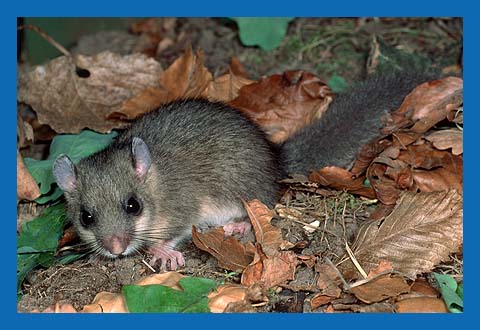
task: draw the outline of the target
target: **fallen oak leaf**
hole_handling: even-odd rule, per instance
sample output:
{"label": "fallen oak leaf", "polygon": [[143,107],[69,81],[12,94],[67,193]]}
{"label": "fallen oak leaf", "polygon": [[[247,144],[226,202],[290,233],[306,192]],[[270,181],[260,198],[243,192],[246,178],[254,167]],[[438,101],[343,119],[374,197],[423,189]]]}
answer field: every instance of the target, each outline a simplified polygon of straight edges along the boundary
{"label": "fallen oak leaf", "polygon": [[20,149],[27,146],[33,142],[34,140],[34,134],[32,126],[27,122],[23,120],[23,119],[19,112],[17,112],[17,147]]}
{"label": "fallen oak leaf", "polygon": [[283,240],[281,229],[273,226],[270,223],[272,219],[276,214],[274,210],[271,210],[259,200],[255,199],[249,202],[242,201],[248,216],[249,217],[253,227],[255,236],[258,243],[262,244],[263,249],[270,249],[274,251],[288,248],[292,246],[290,242]]}
{"label": "fallen oak leaf", "polygon": [[261,244],[258,243],[255,245],[256,251],[254,259],[250,265],[243,271],[241,279],[241,285],[248,286],[258,283],[267,288],[283,284],[287,281],[295,278],[296,267],[298,263],[297,255],[292,251],[271,251],[267,252],[263,250]]}
{"label": "fallen oak leaf", "polygon": [[69,58],[62,56],[52,60],[45,65],[35,67],[27,72],[23,70],[19,71],[17,97],[19,101],[31,105],[38,117],[38,121],[42,124],[46,124],[59,133],[79,133],[82,129],[87,128],[103,133],[108,132],[112,129],[124,127],[126,123],[118,120],[114,115],[110,121],[109,117],[119,109],[125,101],[149,87],[158,86],[157,78],[162,69],[159,63],[140,54],[122,56],[106,51],[90,57],[78,55],[76,59],[76,64],[88,71],[88,76],[79,76],[76,70],[76,66]]}
{"label": "fallen oak leaf", "polygon": [[94,297],[94,299],[92,303],[84,306],[82,310],[83,313],[128,313],[128,310],[126,306],[125,300],[123,295],[119,293],[101,292]]}
{"label": "fallen oak leaf", "polygon": [[214,79],[208,86],[204,93],[208,99],[214,101],[229,102],[237,97],[241,88],[248,85],[254,83],[254,81],[244,77],[234,74],[232,70],[231,72]]}
{"label": "fallen oak leaf", "polygon": [[40,190],[38,185],[30,173],[25,165],[22,157],[17,150],[17,199],[20,200],[24,200],[24,199],[32,201],[39,197],[41,195]]}
{"label": "fallen oak leaf", "polygon": [[440,121],[446,119],[449,113],[456,110],[463,102],[463,79],[455,77],[447,77],[424,83],[416,87],[410,94],[406,96],[402,104],[399,109],[391,113],[391,122],[381,130],[383,134],[388,135],[402,127],[407,127],[413,125],[409,130],[418,134],[423,134]]}
{"label": "fallen oak leaf", "polygon": [[453,188],[460,192],[462,191],[463,181],[463,160],[462,156],[453,155],[448,151],[434,149],[428,141],[421,140],[415,144],[408,145],[401,150],[394,146],[389,147],[374,160],[367,171],[367,177],[377,196],[380,201],[385,204],[394,204],[401,190],[428,192],[447,190]]}
{"label": "fallen oak leaf", "polygon": [[448,309],[443,300],[438,298],[432,297],[414,297],[399,301],[395,303],[395,308],[397,313],[449,313]]}
{"label": "fallen oak leaf", "polygon": [[217,259],[221,268],[227,269],[232,271],[241,272],[252,262],[255,251],[254,245],[250,242],[243,244],[241,243],[232,236],[225,237],[225,232],[221,227],[202,233],[198,232],[195,226],[192,227],[192,241],[200,249],[209,253]]}
{"label": "fallen oak leaf", "polygon": [[404,278],[396,275],[386,274],[385,275],[374,278],[367,282],[355,287],[350,288],[349,291],[355,295],[358,299],[364,302],[369,304],[382,301],[392,297],[398,296],[402,294],[410,292],[410,286],[406,282]]}
{"label": "fallen oak leaf", "polygon": [[438,149],[443,150],[451,148],[453,155],[458,155],[463,154],[463,132],[458,129],[449,129],[447,130],[443,130],[435,131],[425,136],[425,139],[432,142],[433,146]]}
{"label": "fallen oak leaf", "polygon": [[384,273],[388,271],[393,271],[393,265],[389,262],[381,259],[377,267],[370,270],[368,274],[367,278],[372,278],[382,273]]}
{"label": "fallen oak leaf", "polygon": [[440,297],[440,295],[439,291],[432,287],[426,280],[421,278],[418,278],[412,283],[411,288],[411,292],[414,293],[420,294],[424,296],[439,297]]}
{"label": "fallen oak leaf", "polygon": [[163,72],[156,77],[158,81],[157,85],[145,89],[140,93],[124,102],[121,108],[116,115],[125,115],[129,118],[134,118],[143,113],[156,109],[161,105],[177,99],[185,98],[206,97],[205,92],[213,80],[213,76],[203,64],[203,53],[199,51],[194,55],[192,48],[188,47],[183,55],[176,60]]}
{"label": "fallen oak leaf", "polygon": [[224,312],[228,305],[232,303],[238,302],[245,301],[247,296],[247,287],[241,285],[235,284],[226,284],[219,287],[208,295],[210,311],[213,313],[220,313]]}
{"label": "fallen oak leaf", "polygon": [[238,97],[231,101],[230,105],[242,111],[266,132],[270,140],[275,143],[280,143],[284,141],[295,132],[301,128],[320,118],[327,109],[332,100],[332,94],[330,88],[317,77],[310,73],[299,70],[295,71],[288,71],[281,75],[277,74],[264,78],[257,82],[247,85],[240,89]]}
{"label": "fallen oak leaf", "polygon": [[333,265],[326,263],[317,263],[315,266],[315,270],[317,274],[317,280],[316,285],[321,291],[321,295],[335,298],[339,298],[342,291],[340,287],[341,281],[336,270],[332,267]]}
{"label": "fallen oak leaf", "polygon": [[329,166],[313,172],[309,175],[309,180],[320,184],[323,186],[332,188],[338,190],[345,190],[351,193],[361,195],[371,199],[376,198],[374,190],[370,187],[364,185],[365,176],[355,177],[354,174],[347,170],[339,167]]}

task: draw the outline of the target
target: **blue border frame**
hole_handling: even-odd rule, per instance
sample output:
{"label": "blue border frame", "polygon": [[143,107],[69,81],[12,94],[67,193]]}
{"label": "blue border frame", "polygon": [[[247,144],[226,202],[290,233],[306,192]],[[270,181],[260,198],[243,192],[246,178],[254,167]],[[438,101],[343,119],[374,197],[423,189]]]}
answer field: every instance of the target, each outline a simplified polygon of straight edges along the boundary
{"label": "blue border frame", "polygon": [[478,232],[478,225],[473,212],[475,183],[474,178],[475,156],[471,154],[475,147],[474,133],[468,128],[468,124],[477,123],[479,110],[474,83],[479,78],[476,52],[478,41],[478,17],[473,4],[463,1],[418,1],[406,0],[394,2],[345,0],[340,2],[324,1],[259,1],[243,0],[235,2],[221,1],[189,1],[175,2],[145,1],[141,2],[84,0],[80,2],[71,3],[64,1],[39,1],[25,0],[15,4],[3,4],[1,25],[3,50],[0,54],[3,63],[2,88],[2,119],[9,124],[1,126],[3,150],[6,161],[2,162],[4,187],[1,191],[6,212],[3,223],[6,228],[4,261],[6,270],[0,273],[5,293],[0,301],[2,314],[17,328],[56,327],[66,327],[70,329],[82,329],[99,326],[107,328],[119,326],[147,327],[218,327],[223,326],[233,330],[252,326],[260,328],[266,326],[272,327],[296,325],[302,328],[312,327],[316,328],[357,326],[395,328],[404,328],[414,326],[441,328],[465,327],[470,318],[474,321],[474,315],[477,286],[464,281],[465,301],[465,313],[444,315],[332,314],[259,314],[237,315],[140,315],[26,314],[16,314],[16,262],[15,223],[16,213],[15,202],[16,180],[14,176],[7,174],[16,171],[16,82],[16,16],[95,16],[99,17],[116,16],[236,16],[381,16],[462,16],[464,20],[464,42],[467,46],[464,52],[465,79],[470,82],[465,87],[465,98],[469,110],[465,115],[467,124],[464,138],[466,151],[464,175],[465,207],[465,259],[470,261],[465,269],[471,279],[475,273],[476,261],[471,260],[469,252],[476,248],[472,244],[472,236]]}

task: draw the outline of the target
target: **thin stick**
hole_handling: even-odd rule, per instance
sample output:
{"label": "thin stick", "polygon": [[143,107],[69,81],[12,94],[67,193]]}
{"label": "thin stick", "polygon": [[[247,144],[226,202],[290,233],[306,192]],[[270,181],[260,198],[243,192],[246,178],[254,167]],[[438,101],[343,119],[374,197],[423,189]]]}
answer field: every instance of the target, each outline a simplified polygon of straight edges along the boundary
{"label": "thin stick", "polygon": [[346,251],[350,258],[353,263],[362,276],[362,277],[366,279],[368,277],[365,271],[361,266],[354,255],[347,242],[345,240],[345,243]]}
{"label": "thin stick", "polygon": [[66,56],[70,58],[73,58],[70,52],[67,50],[60,44],[51,37],[44,31],[38,27],[33,25],[27,25],[22,25],[17,27],[17,30],[23,30],[28,29],[32,30],[36,32],[41,36],[49,43],[58,50]]}

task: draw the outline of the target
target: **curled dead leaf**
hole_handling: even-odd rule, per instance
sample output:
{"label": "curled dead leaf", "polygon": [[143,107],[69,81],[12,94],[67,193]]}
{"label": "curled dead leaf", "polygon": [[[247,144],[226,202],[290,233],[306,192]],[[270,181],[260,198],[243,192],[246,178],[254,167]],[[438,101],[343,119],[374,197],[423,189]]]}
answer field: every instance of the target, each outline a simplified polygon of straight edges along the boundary
{"label": "curled dead leaf", "polygon": [[84,306],[82,312],[87,313],[128,313],[128,311],[124,298],[122,294],[118,294],[107,292],[99,292],[95,297],[92,303]]}
{"label": "curled dead leaf", "polygon": [[127,118],[134,118],[146,112],[156,109],[161,105],[181,98],[185,98],[206,97],[205,92],[213,79],[212,75],[204,65],[203,54],[200,50],[195,55],[191,47],[187,47],[185,54],[176,60],[162,73],[157,76],[157,85],[146,89],[124,102],[118,113],[127,116]]}
{"label": "curled dead leaf", "polygon": [[230,303],[237,302],[245,301],[247,293],[247,288],[243,286],[235,284],[225,284],[227,285],[222,285],[208,295],[210,311],[214,313],[220,313],[224,312],[227,307]]}
{"label": "curled dead leaf", "polygon": [[333,166],[329,166],[316,171],[314,171],[310,174],[309,179],[314,182],[321,184],[323,186],[329,187],[338,190],[345,190],[355,194],[361,195],[371,199],[375,198],[375,193],[373,189],[364,185],[365,176],[357,177],[352,173],[342,168]]}
{"label": "curled dead leaf", "polygon": [[298,262],[296,254],[292,251],[275,251],[269,250],[269,252],[263,251],[262,246],[257,243],[255,257],[251,264],[243,271],[241,279],[241,284],[245,286],[250,286],[256,283],[260,283],[263,287],[268,288],[278,285],[284,284],[286,281],[295,279],[295,273]]}
{"label": "curled dead leaf", "polygon": [[201,234],[193,225],[192,234],[192,239],[195,245],[202,250],[207,252],[214,256],[219,261],[219,267],[238,272],[241,272],[252,262],[255,251],[254,245],[250,242],[243,244],[232,236],[225,237],[225,234],[223,228],[217,228]]}
{"label": "curled dead leaf", "polygon": [[272,142],[281,143],[299,129],[320,118],[324,111],[326,111],[332,99],[332,94],[330,88],[317,77],[310,73],[302,71],[289,71],[281,75],[277,74],[264,78],[257,82],[247,85],[240,89],[239,96],[230,102],[231,105],[241,110],[265,131]]}
{"label": "curled dead leaf", "polygon": [[443,130],[435,131],[425,136],[425,138],[432,143],[435,148],[442,150],[449,149],[451,148],[453,155],[458,155],[463,154],[463,132],[458,129],[449,129],[447,130]]}
{"label": "curled dead leaf", "polygon": [[29,172],[24,163],[22,157],[17,150],[17,199],[22,200],[26,199],[31,201],[37,198],[41,195],[38,185]]}
{"label": "curled dead leaf", "polygon": [[392,122],[381,131],[387,135],[399,129],[399,128],[406,127],[413,125],[409,130],[412,132],[420,134],[425,133],[437,123],[447,118],[449,112],[454,111],[463,103],[463,79],[456,77],[447,77],[424,83],[415,88],[404,100],[400,108],[392,113]]}
{"label": "curled dead leaf", "polygon": [[270,223],[272,219],[276,214],[274,210],[271,210],[259,200],[256,199],[249,202],[243,202],[245,208],[252,224],[257,242],[261,244],[263,249],[268,249],[277,250],[290,246],[289,242],[285,242],[282,236],[281,229],[273,226]]}

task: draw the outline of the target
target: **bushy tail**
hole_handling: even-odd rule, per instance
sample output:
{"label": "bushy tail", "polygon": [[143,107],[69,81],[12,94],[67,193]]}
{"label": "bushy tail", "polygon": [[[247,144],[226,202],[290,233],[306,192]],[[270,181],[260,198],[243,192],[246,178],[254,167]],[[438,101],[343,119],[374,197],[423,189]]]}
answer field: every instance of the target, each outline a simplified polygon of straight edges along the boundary
{"label": "bushy tail", "polygon": [[287,173],[296,173],[308,175],[312,170],[316,170],[326,166],[334,166],[349,168],[353,163],[362,146],[381,136],[379,129],[383,127],[381,117],[388,112],[398,109],[404,99],[415,87],[424,82],[438,78],[438,74],[433,73],[396,70],[388,73],[384,72],[371,75],[366,80],[355,85],[349,90],[337,96],[321,119],[304,128],[289,139],[282,146],[282,159]]}

